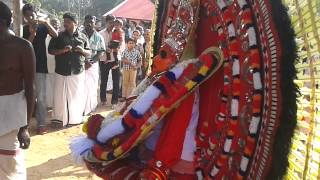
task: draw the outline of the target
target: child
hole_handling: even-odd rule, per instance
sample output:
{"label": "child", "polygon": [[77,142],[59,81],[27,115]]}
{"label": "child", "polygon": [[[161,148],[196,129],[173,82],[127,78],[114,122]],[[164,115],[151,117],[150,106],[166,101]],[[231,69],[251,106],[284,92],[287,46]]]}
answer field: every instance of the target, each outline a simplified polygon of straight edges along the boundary
{"label": "child", "polygon": [[127,98],[129,97],[133,90],[136,86],[136,80],[137,70],[141,65],[141,59],[142,59],[141,55],[139,51],[135,49],[135,42],[133,39],[129,38],[127,42],[127,48],[123,51],[122,56],[122,65],[123,63],[122,70],[123,81],[122,86],[122,97]]}
{"label": "child", "polygon": [[120,52],[122,52],[125,48],[124,37],[125,39],[125,34],[122,28],[123,27],[123,23],[121,19],[116,19],[114,22],[114,27],[111,37],[112,35],[111,40],[115,41],[119,41],[120,43]]}

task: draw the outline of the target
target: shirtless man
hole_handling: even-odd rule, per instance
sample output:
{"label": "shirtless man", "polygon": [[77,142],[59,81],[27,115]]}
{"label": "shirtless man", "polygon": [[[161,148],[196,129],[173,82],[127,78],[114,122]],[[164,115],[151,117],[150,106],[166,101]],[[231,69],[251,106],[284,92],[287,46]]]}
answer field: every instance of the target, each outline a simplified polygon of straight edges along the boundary
{"label": "shirtless man", "polygon": [[26,170],[24,166],[24,160],[21,152],[19,152],[19,146],[23,149],[27,149],[30,144],[30,139],[28,131],[28,125],[32,112],[34,104],[34,87],[35,65],[35,56],[32,46],[28,41],[10,34],[8,28],[12,20],[12,15],[10,9],[0,0],[0,52],[1,56],[0,61],[0,130],[0,180],[15,179],[26,179]]}

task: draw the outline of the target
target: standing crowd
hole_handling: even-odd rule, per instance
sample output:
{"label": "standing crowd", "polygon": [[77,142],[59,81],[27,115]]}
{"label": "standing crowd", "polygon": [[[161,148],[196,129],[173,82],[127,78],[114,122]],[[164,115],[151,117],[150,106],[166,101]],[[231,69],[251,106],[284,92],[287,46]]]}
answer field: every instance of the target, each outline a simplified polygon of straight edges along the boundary
{"label": "standing crowd", "polygon": [[13,35],[9,28],[12,20],[11,10],[0,0],[0,51],[1,57],[0,79],[0,179],[26,179],[25,168],[19,152],[19,147],[28,149],[30,142],[28,131],[28,126],[34,107],[37,124],[37,134],[45,134],[46,130],[48,109],[53,109],[53,118],[50,123],[60,127],[79,124],[83,122],[84,116],[94,112],[98,105],[98,98],[102,107],[107,106],[107,91],[108,81],[112,81],[112,89],[111,108],[115,107],[119,102],[129,97],[135,87],[148,73],[151,46],[150,41],[150,27],[142,27],[135,22],[117,18],[111,15],[105,16],[105,28],[99,31],[96,25],[96,16],[88,15],[83,18],[83,25],[79,24],[76,15],[72,13],[64,13],[63,18],[63,25],[60,29],[60,21],[55,18],[48,20],[38,18],[35,8],[30,4],[25,4],[22,10],[25,23],[23,27],[23,39]]}
{"label": "standing crowd", "polygon": [[84,116],[94,112],[98,105],[98,89],[100,89],[100,101],[102,106],[107,106],[107,85],[109,80],[109,73],[111,73],[112,81],[112,89],[111,108],[113,108],[118,104],[119,100],[128,98],[138,82],[140,82],[146,75],[149,64],[150,42],[150,30],[137,25],[136,21],[129,21],[129,26],[124,26],[123,19],[118,19],[111,15],[105,16],[105,28],[98,32],[96,25],[96,17],[91,15],[85,16],[83,25],[79,25],[76,15],[72,13],[65,13],[63,16],[63,30],[60,30],[60,24],[59,20],[54,18],[49,21],[45,21],[37,18],[37,14],[34,8],[31,4],[26,4],[23,8],[23,13],[26,24],[23,29],[23,37],[32,43],[36,57],[36,74],[35,78],[36,90],[36,108],[35,112],[37,123],[37,130],[38,134],[44,134],[46,131],[45,122],[48,107],[53,108],[53,118],[51,123],[57,126],[65,126],[74,125],[82,123]]}

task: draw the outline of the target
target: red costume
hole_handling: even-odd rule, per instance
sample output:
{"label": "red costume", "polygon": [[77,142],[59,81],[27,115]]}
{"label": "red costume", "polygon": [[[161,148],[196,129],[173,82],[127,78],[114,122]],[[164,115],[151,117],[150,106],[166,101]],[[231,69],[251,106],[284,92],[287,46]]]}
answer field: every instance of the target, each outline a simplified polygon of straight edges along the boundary
{"label": "red costume", "polygon": [[[292,30],[286,12],[280,2],[244,0],[164,0],[158,6],[154,50],[155,57],[150,75],[136,91],[137,98],[129,102],[114,114],[105,119],[94,116],[84,125],[89,138],[99,142],[83,155],[88,168],[104,179],[135,179],[142,177],[149,179],[167,179],[174,178],[183,180],[188,179],[274,179],[281,178],[286,171],[288,150],[295,123],[295,106],[296,90],[293,81],[295,76],[294,63],[296,53]],[[154,131],[150,138],[155,142],[153,148],[148,148],[148,136]],[[114,131],[113,136],[103,133]],[[120,130],[112,128],[120,126]],[[191,156],[189,151],[195,151]],[[110,124],[106,123],[114,118]]]}

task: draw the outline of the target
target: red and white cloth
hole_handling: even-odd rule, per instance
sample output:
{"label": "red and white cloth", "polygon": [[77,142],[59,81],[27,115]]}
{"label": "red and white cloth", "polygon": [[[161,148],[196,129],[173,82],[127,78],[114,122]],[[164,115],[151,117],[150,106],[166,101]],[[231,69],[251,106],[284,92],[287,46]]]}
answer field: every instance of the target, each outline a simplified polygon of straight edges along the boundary
{"label": "red and white cloth", "polygon": [[0,96],[0,120],[1,124],[0,129],[0,180],[26,180],[26,169],[24,163],[24,158],[22,152],[19,151],[19,144],[17,138],[18,131],[20,127],[27,125],[27,106],[24,91],[11,95]]}

